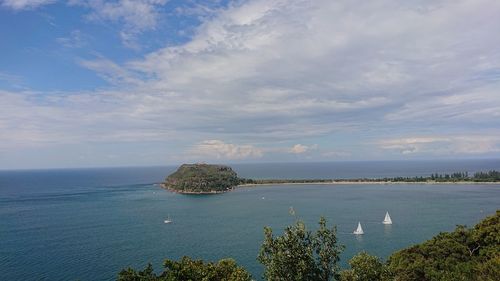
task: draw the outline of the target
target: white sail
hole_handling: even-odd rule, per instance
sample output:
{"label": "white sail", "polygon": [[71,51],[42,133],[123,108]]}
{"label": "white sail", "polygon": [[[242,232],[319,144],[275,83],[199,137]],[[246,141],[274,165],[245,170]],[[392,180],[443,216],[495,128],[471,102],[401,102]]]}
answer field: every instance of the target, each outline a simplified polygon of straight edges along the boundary
{"label": "white sail", "polygon": [[388,212],[387,211],[383,222],[381,223],[386,224],[392,224],[392,221],[390,216]]}
{"label": "white sail", "polygon": [[360,223],[361,222],[358,222],[358,226],[357,229],[352,233],[358,235],[364,234],[364,232]]}
{"label": "white sail", "polygon": [[164,223],[167,224],[172,223],[172,220],[170,219],[170,215],[168,215],[167,219],[164,220]]}

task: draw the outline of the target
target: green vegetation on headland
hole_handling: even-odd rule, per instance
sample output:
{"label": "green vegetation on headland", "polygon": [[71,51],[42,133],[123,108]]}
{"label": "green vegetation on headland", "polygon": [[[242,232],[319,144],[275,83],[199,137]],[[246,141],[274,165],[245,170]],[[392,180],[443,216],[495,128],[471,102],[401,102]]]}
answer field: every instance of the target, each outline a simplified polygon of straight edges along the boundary
{"label": "green vegetation on headland", "polygon": [[172,174],[168,176],[162,186],[172,191],[182,193],[204,194],[219,193],[230,190],[239,184],[240,181],[236,173],[230,167],[222,165],[200,164],[183,164]]}
{"label": "green vegetation on headland", "polygon": [[[472,228],[459,226],[452,232],[444,232],[425,242],[393,253],[385,262],[379,258],[363,252],[357,254],[349,262],[349,268],[341,270],[339,266],[340,254],[344,247],[337,242],[336,227],[328,228],[325,218],[320,219],[319,227],[315,232],[309,231],[301,220],[287,227],[281,236],[275,236],[270,228],[265,227],[264,238],[257,260],[264,266],[264,280],[273,281],[398,281],[500,281],[500,210],[497,210],[495,215],[489,216]],[[223,259],[216,263],[209,263],[184,257],[179,261],[166,260],[164,264],[165,270],[157,275],[150,264],[142,272],[129,268],[122,270],[117,277],[119,281],[186,281],[190,280],[219,281],[250,281],[252,276],[232,259]]]}

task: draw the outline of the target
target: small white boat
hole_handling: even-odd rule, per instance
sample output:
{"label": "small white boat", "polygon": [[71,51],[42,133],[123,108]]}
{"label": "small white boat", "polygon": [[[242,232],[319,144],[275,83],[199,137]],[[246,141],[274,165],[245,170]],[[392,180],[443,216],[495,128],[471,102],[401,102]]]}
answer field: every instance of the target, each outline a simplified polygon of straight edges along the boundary
{"label": "small white boat", "polygon": [[356,235],[360,235],[364,234],[364,232],[360,223],[361,222],[358,222],[358,226],[357,229],[352,233]]}
{"label": "small white boat", "polygon": [[388,212],[387,211],[384,219],[382,223],[385,224],[389,225],[392,224],[392,221],[390,216]]}
{"label": "small white boat", "polygon": [[172,219],[171,221],[170,216],[168,216],[167,219],[164,220],[165,225],[166,224],[168,224],[172,223]]}

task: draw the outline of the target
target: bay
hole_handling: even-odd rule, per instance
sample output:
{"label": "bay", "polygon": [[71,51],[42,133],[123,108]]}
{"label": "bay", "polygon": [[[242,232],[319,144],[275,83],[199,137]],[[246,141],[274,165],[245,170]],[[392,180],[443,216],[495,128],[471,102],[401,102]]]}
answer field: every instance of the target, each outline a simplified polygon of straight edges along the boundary
{"label": "bay", "polygon": [[[355,253],[363,250],[386,258],[391,252],[428,239],[441,231],[451,231],[458,224],[472,225],[500,207],[500,185],[286,185],[247,187],[225,194],[213,196],[188,196],[170,193],[154,185],[177,167],[164,167],[109,168],[15,171],[0,171],[0,271],[6,280],[113,280],[121,269],[127,266],[142,267],[151,262],[159,271],[164,258],[178,259],[184,255],[209,260],[232,257],[251,271],[255,279],[260,279],[262,269],[256,259],[263,236],[263,226],[271,226],[278,234],[286,226],[298,219],[304,220],[310,228],[314,229],[320,216],[325,216],[330,224],[337,224],[340,242],[347,247],[342,256],[343,265]],[[442,161],[295,163],[255,164],[231,164],[240,176],[251,178],[352,178],[365,177],[424,176],[437,172],[500,170],[500,160]],[[365,236],[357,237],[351,234],[359,220],[363,225]],[[390,212],[394,225],[387,226],[381,224],[386,211]],[[174,222],[170,225],[162,222],[169,214]],[[296,216],[289,215],[289,207],[295,208]]]}

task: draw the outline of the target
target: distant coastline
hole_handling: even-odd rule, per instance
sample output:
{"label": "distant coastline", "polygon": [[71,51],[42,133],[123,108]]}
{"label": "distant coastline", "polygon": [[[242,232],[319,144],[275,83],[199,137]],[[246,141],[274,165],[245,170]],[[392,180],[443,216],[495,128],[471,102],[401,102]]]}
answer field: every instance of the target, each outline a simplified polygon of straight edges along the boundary
{"label": "distant coastline", "polygon": [[271,185],[396,185],[410,184],[427,185],[500,185],[500,172],[493,170],[486,172],[478,172],[471,175],[467,172],[457,172],[450,174],[440,174],[436,173],[429,176],[369,178],[341,179],[323,179],[319,178],[305,179],[258,179],[240,178],[237,174],[231,167],[223,165],[217,165],[202,163],[194,164],[183,164],[173,173],[168,176],[163,183],[159,183],[161,187],[175,193],[190,195],[208,195],[225,193],[239,187],[245,187]]}
{"label": "distant coastline", "polygon": [[355,180],[340,180],[322,181],[300,182],[293,181],[285,182],[273,182],[257,183],[241,184],[237,186],[240,187],[262,186],[277,185],[347,185],[345,184],[354,185],[382,185],[407,184],[430,185],[475,185],[479,184],[490,185],[500,185],[500,181],[496,182],[476,182],[472,181],[440,182],[431,182],[413,181],[415,182],[407,181],[363,181],[353,179]]}
{"label": "distant coastline", "polygon": [[222,194],[228,192],[233,191],[237,188],[244,187],[269,186],[280,185],[500,185],[500,181],[494,182],[476,182],[472,181],[438,182],[426,182],[416,181],[412,182],[406,181],[365,181],[353,179],[354,180],[327,180],[323,181],[299,182],[293,180],[287,181],[273,182],[251,183],[240,184],[232,188],[220,191],[183,191],[170,188],[165,185],[165,183],[157,183],[158,186],[173,193],[189,195],[205,195]]}
{"label": "distant coastline", "polygon": [[486,172],[480,172],[470,175],[466,172],[458,172],[450,174],[432,174],[431,176],[421,177],[393,177],[375,178],[333,179],[256,179],[240,179],[240,186],[261,185],[292,184],[427,184],[431,185],[450,184],[500,184],[500,172],[493,170]]}

